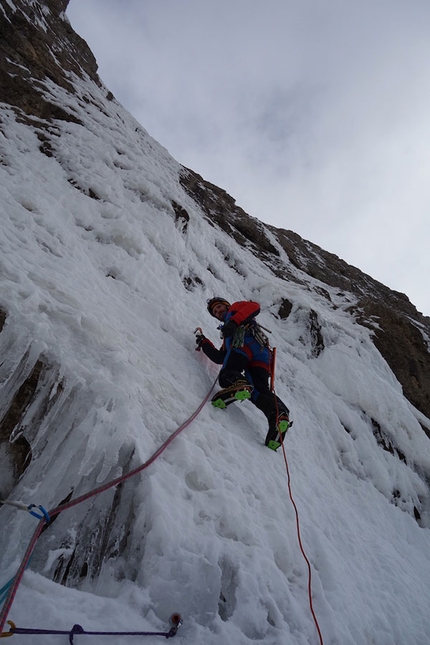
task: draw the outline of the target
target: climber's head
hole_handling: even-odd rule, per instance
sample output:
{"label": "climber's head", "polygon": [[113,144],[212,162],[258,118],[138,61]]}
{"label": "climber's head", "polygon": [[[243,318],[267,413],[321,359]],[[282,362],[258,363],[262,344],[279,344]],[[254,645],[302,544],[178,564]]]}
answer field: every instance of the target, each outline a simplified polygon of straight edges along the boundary
{"label": "climber's head", "polygon": [[219,297],[213,297],[207,301],[207,309],[211,315],[219,320],[223,320],[225,314],[231,306],[229,302],[223,298]]}

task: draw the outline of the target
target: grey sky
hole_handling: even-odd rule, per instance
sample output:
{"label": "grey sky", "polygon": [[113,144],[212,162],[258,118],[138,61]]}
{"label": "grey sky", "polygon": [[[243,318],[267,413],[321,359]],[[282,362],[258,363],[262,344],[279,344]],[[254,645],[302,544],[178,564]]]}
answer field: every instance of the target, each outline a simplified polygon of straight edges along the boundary
{"label": "grey sky", "polygon": [[97,59],[102,80],[129,111],[177,160],[228,191],[249,214],[275,226],[291,229],[356,266],[392,288],[406,293],[419,310],[430,316],[430,296],[427,286],[430,264],[428,247],[430,222],[430,2],[422,0],[215,0],[71,0],[67,13],[74,29],[87,40]]}

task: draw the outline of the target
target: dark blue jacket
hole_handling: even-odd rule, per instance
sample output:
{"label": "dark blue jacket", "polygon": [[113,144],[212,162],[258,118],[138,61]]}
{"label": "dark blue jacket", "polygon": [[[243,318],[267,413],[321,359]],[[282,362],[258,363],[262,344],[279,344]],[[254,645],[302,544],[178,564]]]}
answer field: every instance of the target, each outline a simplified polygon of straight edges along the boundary
{"label": "dark blue jacket", "polygon": [[252,332],[253,321],[260,311],[260,307],[258,303],[251,301],[240,301],[232,304],[224,316],[224,325],[221,326],[221,330],[229,321],[233,321],[238,326],[249,325],[245,332],[243,347],[232,348],[233,336],[224,339],[221,349],[217,349],[209,339],[205,339],[201,347],[210,360],[218,364],[223,364],[232,349],[247,356],[250,362],[250,367],[257,366],[269,370],[271,357],[269,348],[261,345],[255,338]]}

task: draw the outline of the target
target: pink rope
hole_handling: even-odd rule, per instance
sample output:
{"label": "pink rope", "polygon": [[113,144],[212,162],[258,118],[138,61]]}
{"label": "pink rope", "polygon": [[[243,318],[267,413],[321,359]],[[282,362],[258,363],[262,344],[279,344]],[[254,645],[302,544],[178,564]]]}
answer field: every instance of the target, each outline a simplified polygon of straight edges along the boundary
{"label": "pink rope", "polygon": [[282,442],[282,450],[287,474],[289,495],[295,512],[297,536],[300,550],[307,566],[308,572],[308,594],[310,611],[318,634],[320,645],[324,645],[323,638],[319,623],[316,614],[314,610],[312,594],[312,570],[310,562],[303,545],[301,534],[299,512],[293,496],[291,484],[291,476],[286,452],[284,442]]}
{"label": "pink rope", "polygon": [[[50,518],[83,502],[127,480],[146,469],[155,461],[183,430],[191,424],[201,411],[208,400],[216,384],[216,379],[207,395],[192,415],[173,432],[170,436],[153,454],[146,462],[127,473],[96,488],[68,502],[55,507],[47,512]],[[39,522],[35,530],[28,546],[21,564],[12,583],[0,614],[0,635],[2,634],[9,612],[24,574],[36,545],[38,539],[46,522],[44,517]]]}
{"label": "pink rope", "polygon": [[[280,439],[286,470],[289,495],[291,501],[295,512],[297,537],[301,553],[306,563],[308,571],[308,593],[310,610],[319,637],[320,645],[324,645],[323,638],[319,623],[316,614],[314,610],[312,594],[312,571],[310,562],[303,545],[301,534],[300,521],[298,508],[294,499],[292,490],[290,470],[283,438],[286,435],[281,435]],[[275,381],[275,370],[276,348],[273,348],[272,353],[271,380],[271,390],[275,398],[276,414],[276,419],[278,420],[279,413],[274,381]]]}

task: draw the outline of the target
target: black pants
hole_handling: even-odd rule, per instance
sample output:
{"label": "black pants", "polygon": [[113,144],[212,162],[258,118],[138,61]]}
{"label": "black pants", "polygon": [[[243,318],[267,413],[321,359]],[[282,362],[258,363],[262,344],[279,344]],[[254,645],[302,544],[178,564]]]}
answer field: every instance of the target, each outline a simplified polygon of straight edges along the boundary
{"label": "black pants", "polygon": [[264,413],[269,422],[269,427],[276,425],[276,418],[281,414],[285,414],[289,417],[289,411],[287,407],[280,398],[273,394],[269,385],[269,372],[262,367],[252,365],[247,357],[241,353],[232,350],[219,375],[219,383],[222,388],[232,385],[237,379],[245,377],[254,387],[251,397],[251,402]]}

